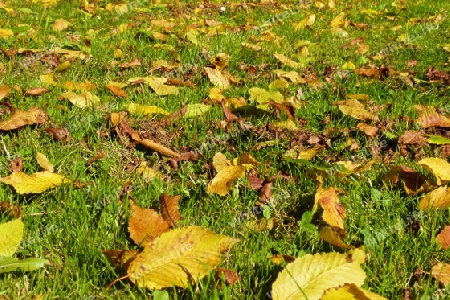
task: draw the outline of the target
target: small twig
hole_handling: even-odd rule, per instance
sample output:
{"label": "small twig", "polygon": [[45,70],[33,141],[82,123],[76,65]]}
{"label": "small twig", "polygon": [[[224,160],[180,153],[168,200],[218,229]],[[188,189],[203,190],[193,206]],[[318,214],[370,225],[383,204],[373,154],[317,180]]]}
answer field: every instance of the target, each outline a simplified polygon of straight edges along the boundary
{"label": "small twig", "polygon": [[3,139],[3,136],[1,139],[3,147],[4,150],[7,155],[8,159],[8,160],[12,159],[12,156],[8,150]]}
{"label": "small twig", "polygon": [[123,279],[129,278],[129,275],[128,274],[124,276],[116,279],[106,287],[106,290],[110,289],[114,284]]}

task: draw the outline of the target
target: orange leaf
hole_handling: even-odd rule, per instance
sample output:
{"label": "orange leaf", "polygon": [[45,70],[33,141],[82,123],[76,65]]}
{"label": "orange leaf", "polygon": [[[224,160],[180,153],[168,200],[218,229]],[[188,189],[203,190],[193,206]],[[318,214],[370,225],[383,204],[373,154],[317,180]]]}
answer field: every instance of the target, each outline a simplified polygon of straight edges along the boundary
{"label": "orange leaf", "polygon": [[332,227],[335,227],[340,230],[344,230],[344,218],[346,217],[346,213],[344,208],[340,202],[337,194],[336,193],[337,189],[332,187],[324,190],[320,187],[317,192],[315,196],[316,205],[320,205],[323,209],[323,219],[326,223]]}
{"label": "orange leaf", "polygon": [[27,91],[26,92],[27,96],[28,95],[34,96],[41,95],[50,91],[49,89],[40,87],[41,88],[37,88],[31,89]]}
{"label": "orange leaf", "polygon": [[130,234],[130,238],[138,245],[145,246],[151,243],[154,238],[159,237],[163,233],[169,231],[169,225],[155,210],[151,209],[145,209],[138,206],[131,202],[131,213],[128,224],[128,230]]}
{"label": "orange leaf", "polygon": [[4,98],[7,98],[9,95],[9,87],[6,85],[2,86],[0,86],[0,100]]}
{"label": "orange leaf", "polygon": [[357,123],[357,128],[361,131],[365,133],[367,135],[372,137],[376,135],[378,131],[378,128],[375,126],[371,126],[367,124],[363,123],[359,123],[358,125]]}
{"label": "orange leaf", "polygon": [[448,248],[450,245],[450,226],[446,226],[436,237],[436,239],[440,246],[444,249]]}
{"label": "orange leaf", "polygon": [[434,278],[438,279],[442,284],[447,285],[449,282],[450,284],[450,264],[445,264],[439,263],[432,267],[431,274]]}
{"label": "orange leaf", "polygon": [[106,88],[110,90],[114,95],[119,97],[122,98],[128,97],[128,94],[118,86],[112,85],[107,85]]}
{"label": "orange leaf", "polygon": [[137,59],[135,59],[131,61],[130,62],[119,65],[119,67],[124,69],[133,67],[140,66],[141,64],[141,62]]}
{"label": "orange leaf", "polygon": [[450,127],[450,119],[437,113],[433,114],[426,114],[422,115],[417,119],[417,123],[423,128],[436,127]]}

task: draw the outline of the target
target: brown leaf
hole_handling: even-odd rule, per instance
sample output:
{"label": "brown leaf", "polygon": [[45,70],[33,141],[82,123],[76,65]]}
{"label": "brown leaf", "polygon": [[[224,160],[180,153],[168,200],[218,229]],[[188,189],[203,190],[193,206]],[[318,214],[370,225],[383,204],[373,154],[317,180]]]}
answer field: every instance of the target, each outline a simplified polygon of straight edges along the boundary
{"label": "brown leaf", "polygon": [[398,143],[403,144],[410,144],[423,145],[427,143],[427,139],[425,136],[423,131],[415,132],[417,131],[406,131],[404,134],[399,137],[398,142]]}
{"label": "brown leaf", "polygon": [[189,81],[183,81],[176,79],[167,77],[166,85],[179,86],[187,86],[195,89],[196,85]]}
{"label": "brown leaf", "polygon": [[34,96],[41,95],[45,93],[48,93],[50,90],[46,88],[40,87],[38,88],[31,89],[27,91],[26,90],[26,95],[29,95]]}
{"label": "brown leaf", "polygon": [[151,243],[154,238],[158,237],[165,232],[169,231],[169,225],[155,210],[151,209],[145,209],[138,206],[131,202],[131,214],[128,223],[128,230],[130,234],[130,238],[138,245],[145,246]]}
{"label": "brown leaf", "polygon": [[12,205],[5,201],[2,201],[0,204],[0,210],[4,215],[8,215],[13,218],[20,218],[21,216],[21,207],[18,205]]}
{"label": "brown leaf", "polygon": [[159,143],[152,141],[154,140],[146,139],[135,139],[134,137],[134,140],[138,142],[142,145],[153,150],[162,154],[165,155],[177,158],[178,156],[179,158],[180,154],[176,152],[175,152]]}
{"label": "brown leaf", "polygon": [[262,187],[265,180],[256,176],[250,175],[248,175],[247,178],[249,180],[250,184],[253,189],[258,190]]}
{"label": "brown leaf", "polygon": [[134,259],[139,252],[138,250],[102,250],[102,254],[106,256],[112,267],[117,268],[121,268],[126,271],[128,269],[129,265]]}
{"label": "brown leaf", "polygon": [[141,65],[141,62],[137,59],[135,59],[127,63],[122,63],[124,64],[119,65],[119,68],[127,69],[128,68],[139,66]]}
{"label": "brown leaf", "polygon": [[179,206],[178,204],[181,197],[180,195],[172,196],[166,195],[168,194],[163,193],[160,197],[161,209],[163,219],[169,224],[173,227],[175,227],[177,221],[180,219]]}
{"label": "brown leaf", "polygon": [[273,185],[273,181],[269,181],[264,184],[260,190],[259,193],[260,200],[263,202],[267,202],[273,195],[272,190]]}
{"label": "brown leaf", "polygon": [[231,112],[226,106],[224,101],[221,101],[221,106],[223,110],[225,117],[225,118],[227,122],[231,122],[239,120],[239,117],[232,113]]}
{"label": "brown leaf", "polygon": [[378,79],[381,77],[381,73],[379,69],[377,68],[360,68],[354,70],[354,73],[365,77],[375,78],[379,78]]}
{"label": "brown leaf", "polygon": [[392,181],[395,185],[399,181],[400,175],[403,179],[403,182],[405,190],[408,194],[415,194],[425,192],[429,190],[433,187],[432,181],[423,175],[419,172],[407,166],[403,165],[401,166],[396,166],[391,168],[383,177],[383,181]]}
{"label": "brown leaf", "polygon": [[51,136],[52,134],[52,138],[57,141],[67,142],[70,136],[70,132],[65,128],[47,128],[46,130]]}
{"label": "brown leaf", "polygon": [[446,226],[436,237],[436,240],[440,246],[444,249],[448,248],[450,245],[450,226]]}
{"label": "brown leaf", "polygon": [[19,156],[11,161],[11,172],[23,172],[23,161],[22,157]]}
{"label": "brown leaf", "polygon": [[22,127],[26,125],[37,124],[43,124],[46,120],[46,115],[45,111],[41,110],[36,106],[26,111],[17,110],[9,119],[4,121],[0,122],[0,131],[4,131],[13,130]]}
{"label": "brown leaf", "polygon": [[359,123],[358,125],[357,123],[357,128],[361,131],[365,133],[367,135],[372,137],[376,135],[378,131],[378,128],[375,126],[371,126],[367,124],[363,123]]}
{"label": "brown leaf", "polygon": [[285,263],[287,264],[295,261],[296,257],[294,257],[290,255],[282,254],[277,254],[279,255],[275,255],[269,258],[272,262],[278,265]]}
{"label": "brown leaf", "polygon": [[224,277],[226,285],[230,286],[231,285],[238,281],[239,277],[237,273],[238,272],[228,270],[224,268],[218,268],[216,272],[215,277],[216,280],[220,280],[223,276]]}
{"label": "brown leaf", "polygon": [[433,113],[435,114],[424,114],[420,116],[417,120],[417,122],[422,128],[437,127],[450,127],[450,119],[444,116],[437,113]]}

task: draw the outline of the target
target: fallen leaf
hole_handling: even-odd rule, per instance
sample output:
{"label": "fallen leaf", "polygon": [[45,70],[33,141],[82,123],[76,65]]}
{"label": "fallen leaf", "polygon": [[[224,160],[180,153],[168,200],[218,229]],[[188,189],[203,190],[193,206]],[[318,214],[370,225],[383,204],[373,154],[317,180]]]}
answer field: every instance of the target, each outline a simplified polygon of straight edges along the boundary
{"label": "fallen leaf", "polygon": [[282,103],[284,102],[284,98],[282,94],[278,91],[268,91],[264,89],[260,88],[254,87],[249,89],[250,96],[250,100],[255,100],[260,104],[265,104],[269,102],[272,100],[277,103]]}
{"label": "fallen leaf", "polygon": [[375,126],[371,126],[367,124],[363,123],[358,123],[357,126],[358,129],[363,132],[368,136],[372,136],[370,137],[376,136],[377,132],[378,132],[378,128]]}
{"label": "fallen leaf", "polygon": [[449,282],[450,284],[450,264],[444,263],[446,264],[438,263],[432,267],[431,274],[431,275],[444,285],[447,285]]}
{"label": "fallen leaf", "polygon": [[100,103],[100,99],[98,96],[94,95],[89,92],[88,91],[81,94],[74,93],[74,92],[69,91],[60,95],[58,99],[65,99],[69,100],[72,104],[78,107],[83,108],[90,107]]}
{"label": "fallen leaf", "polygon": [[217,174],[213,179],[209,185],[208,183],[208,193],[217,194],[221,196],[225,196],[232,189],[235,178],[236,179],[244,177],[246,168],[243,166],[228,166],[223,169],[217,173]]}
{"label": "fallen leaf", "polygon": [[143,178],[145,182],[149,182],[153,180],[158,177],[161,178],[162,178],[162,174],[158,171],[152,168],[147,166],[147,162],[143,161],[142,161],[139,166],[136,170],[136,174],[141,175]]}
{"label": "fallen leaf", "polygon": [[141,62],[137,59],[135,59],[129,62],[125,63],[124,63],[120,65],[119,64],[119,68],[125,69],[133,67],[141,66]]}
{"label": "fallen leaf", "polygon": [[274,53],[274,57],[279,60],[282,64],[292,68],[294,69],[298,69],[304,67],[305,67],[305,65],[294,61],[288,58],[284,55],[282,54]]}
{"label": "fallen leaf", "polygon": [[415,194],[425,192],[431,189],[433,186],[432,182],[425,176],[419,172],[407,166],[404,165],[400,166],[396,166],[391,168],[383,177],[383,181],[390,181],[396,184],[399,180],[399,175],[401,175],[403,179],[403,183],[405,191],[409,194]]}
{"label": "fallen leaf", "polygon": [[5,98],[9,97],[10,91],[9,92],[9,87],[6,85],[2,85],[4,86],[0,86],[0,100],[4,99]]}
{"label": "fallen leaf", "polygon": [[11,161],[11,172],[22,172],[23,170],[23,160],[21,156],[17,157]]}
{"label": "fallen leaf", "polygon": [[224,90],[229,88],[230,87],[230,83],[228,79],[223,75],[221,71],[217,69],[213,69],[208,67],[204,67],[205,72],[206,72],[208,77],[212,84],[220,89]]}
{"label": "fallen leaf", "polygon": [[106,88],[111,91],[114,95],[121,98],[125,98],[128,97],[128,94],[118,86],[116,85],[106,85]]}
{"label": "fallen leaf", "polygon": [[375,68],[360,68],[358,69],[354,69],[354,73],[365,77],[374,78],[381,78],[381,72],[379,69]]}
{"label": "fallen leaf", "polygon": [[18,110],[8,119],[0,122],[0,131],[7,131],[16,129],[25,126],[25,125],[40,124],[44,123],[46,120],[46,115],[45,111],[41,110],[36,106],[26,111]]}
{"label": "fallen leaf", "polygon": [[56,77],[53,73],[47,73],[49,74],[44,74],[40,75],[40,81],[41,81],[43,85],[51,86],[55,86],[58,85],[58,81]]}
{"label": "fallen leaf", "polygon": [[372,114],[365,109],[363,104],[356,99],[348,99],[350,100],[335,102],[334,105],[338,105],[339,108],[341,112],[345,115],[349,115],[354,118],[360,120],[373,120],[376,118]]}
{"label": "fallen leaf", "polygon": [[2,213],[2,214],[10,217],[15,219],[17,218],[21,218],[21,209],[20,205],[12,205],[5,201],[1,201],[3,202],[0,202],[0,213]]}
{"label": "fallen leaf", "polygon": [[210,112],[211,107],[210,105],[206,105],[202,103],[197,103],[195,104],[190,104],[186,105],[186,110],[184,115],[183,118],[190,118],[200,116],[206,114],[209,110]]}
{"label": "fallen leaf", "polygon": [[190,282],[200,280],[219,264],[221,254],[240,240],[221,235],[216,234],[205,228],[194,226],[188,226],[179,229],[175,229],[165,233],[150,243],[145,248],[131,263],[127,272],[131,281],[141,287],[159,290],[163,288],[176,286],[183,287],[187,287]]}
{"label": "fallen leaf", "polygon": [[54,139],[58,141],[60,141],[67,142],[70,136],[70,132],[65,128],[47,128],[46,130],[52,137]]}
{"label": "fallen leaf", "polygon": [[139,252],[139,250],[102,250],[102,254],[106,256],[112,267],[117,268],[122,268],[123,270],[127,270],[129,266],[129,265],[134,259]]}
{"label": "fallen leaf", "polygon": [[50,90],[46,88],[33,88],[35,89],[31,89],[27,91],[26,90],[26,95],[28,95],[35,96],[44,94],[49,92]]}
{"label": "fallen leaf", "polygon": [[127,109],[130,113],[134,113],[142,115],[149,115],[156,114],[169,115],[171,114],[167,111],[159,107],[155,106],[142,105],[132,102],[127,105]]}
{"label": "fallen leaf", "polygon": [[58,19],[53,23],[52,28],[55,31],[62,31],[70,27],[71,25],[71,23],[63,19]]}
{"label": "fallen leaf", "polygon": [[450,188],[446,187],[447,186],[442,186],[432,191],[427,194],[420,200],[419,205],[419,209],[426,210],[433,208],[440,208],[445,209],[449,207],[450,205]]}
{"label": "fallen leaf", "polygon": [[169,224],[173,227],[175,226],[177,221],[181,218],[179,211],[179,204],[178,204],[181,197],[180,195],[172,196],[166,195],[168,194],[163,193],[160,197],[161,209],[163,219]]}
{"label": "fallen leaf", "polygon": [[142,145],[153,150],[162,154],[165,155],[172,157],[179,157],[180,155],[179,153],[175,152],[161,144],[149,139],[140,139],[134,139]]}
{"label": "fallen leaf", "polygon": [[337,232],[330,227],[328,226],[324,226],[326,227],[321,228],[319,232],[319,238],[329,243],[334,246],[338,247],[345,250],[349,250],[354,248],[353,246],[345,244],[342,239],[342,235]]}
{"label": "fallen leaf", "polygon": [[[346,216],[346,212],[343,206],[340,202],[337,194],[336,193],[337,189],[332,187],[327,189],[322,189],[322,187],[319,187],[316,193],[315,198],[315,208],[319,205],[323,208],[323,215],[322,217],[325,222],[332,227],[336,228],[343,231],[344,229],[344,220]],[[314,208],[313,213],[316,212]]]}
{"label": "fallen leaf", "polygon": [[436,240],[440,246],[444,249],[450,247],[450,226],[447,226],[436,236]]}
{"label": "fallen leaf", "polygon": [[24,230],[24,222],[20,219],[16,219],[14,220],[0,224],[0,258],[5,257],[11,257],[17,250],[21,242]]}
{"label": "fallen leaf", "polygon": [[331,288],[345,284],[354,284],[360,287],[364,282],[366,275],[360,265],[364,262],[365,255],[363,250],[356,249],[349,251],[349,254],[342,254],[334,252],[323,254],[309,254],[297,259],[292,263],[288,264],[284,270],[278,274],[278,276],[272,286],[272,297],[274,300],[289,299],[302,299],[306,296],[307,300],[319,300],[325,291]]}
{"label": "fallen leaf", "polygon": [[215,274],[215,279],[218,280],[224,278],[225,282],[228,286],[232,285],[238,281],[239,277],[237,273],[237,272],[229,270],[222,268],[218,268]]}
{"label": "fallen leaf", "polygon": [[131,202],[131,214],[128,223],[128,230],[130,234],[130,238],[138,245],[145,247],[151,243],[153,239],[160,236],[165,232],[169,231],[169,225],[155,210],[142,208]]}
{"label": "fallen leaf", "polygon": [[46,171],[51,172],[53,173],[54,169],[53,165],[49,162],[48,158],[43,154],[39,152],[36,153],[36,158],[37,162],[41,168],[42,168]]}
{"label": "fallen leaf", "polygon": [[417,120],[417,122],[422,128],[437,127],[450,127],[450,119],[444,116],[437,113],[433,113],[435,114],[424,114],[419,116]]}
{"label": "fallen leaf", "polygon": [[274,264],[278,265],[282,265],[284,263],[290,263],[295,261],[296,257],[294,257],[290,255],[283,254],[279,254],[277,255],[272,256],[269,258]]}
{"label": "fallen leaf", "polygon": [[426,158],[421,160],[416,164],[422,165],[432,172],[436,177],[437,180],[437,184],[440,185],[450,181],[450,165],[446,160],[439,158]]}
{"label": "fallen leaf", "polygon": [[411,144],[422,145],[426,144],[427,140],[424,134],[424,132],[420,131],[419,132],[413,131],[406,131],[405,133],[401,135],[398,139],[398,143],[403,144]]}
{"label": "fallen leaf", "polygon": [[321,300],[388,300],[388,298],[383,297],[376,294],[370,291],[364,289],[352,283],[352,284],[345,283],[342,287],[334,287],[327,290],[322,297]]}
{"label": "fallen leaf", "polygon": [[70,180],[65,177],[65,176],[50,172],[46,171],[38,172],[31,175],[28,175],[22,172],[14,172],[10,175],[6,177],[0,178],[0,182],[7,184],[12,185],[19,194],[36,193],[41,193],[47,190],[58,186],[64,183],[70,183]]}

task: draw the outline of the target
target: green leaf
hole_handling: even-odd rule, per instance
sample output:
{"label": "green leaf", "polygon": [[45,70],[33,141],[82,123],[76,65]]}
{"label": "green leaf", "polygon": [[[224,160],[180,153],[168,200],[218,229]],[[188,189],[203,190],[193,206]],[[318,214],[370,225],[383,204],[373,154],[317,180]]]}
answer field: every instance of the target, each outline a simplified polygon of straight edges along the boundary
{"label": "green leaf", "polygon": [[20,260],[16,258],[10,257],[6,257],[4,258],[0,258],[0,273],[13,272],[18,270],[27,271],[31,271],[36,270],[42,267],[46,264],[48,264],[48,260],[37,258],[31,258]]}
{"label": "green leaf", "polygon": [[302,215],[302,220],[300,221],[300,225],[302,229],[312,232],[316,232],[317,231],[317,227],[312,224],[311,225],[312,217],[312,213],[308,211]]}

